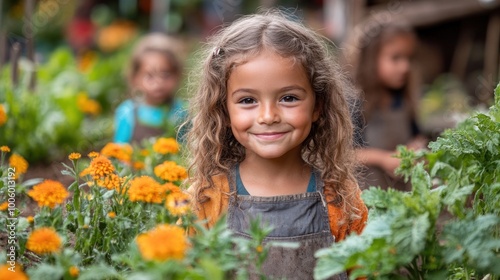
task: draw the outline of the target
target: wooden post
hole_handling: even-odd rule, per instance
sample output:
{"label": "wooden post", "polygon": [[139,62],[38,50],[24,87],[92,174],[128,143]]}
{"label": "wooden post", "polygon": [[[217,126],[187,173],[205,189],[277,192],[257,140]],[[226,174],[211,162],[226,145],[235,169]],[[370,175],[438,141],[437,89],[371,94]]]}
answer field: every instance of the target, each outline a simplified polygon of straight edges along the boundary
{"label": "wooden post", "polygon": [[19,60],[21,47],[19,42],[15,42],[12,47],[11,54],[11,61],[10,59],[11,65],[11,78],[13,87],[17,87],[19,82],[18,63]]}
{"label": "wooden post", "polygon": [[166,22],[168,21],[167,17],[169,12],[170,2],[169,0],[152,0],[151,23],[150,29],[154,32],[159,32],[166,33],[168,29],[165,23]]}
{"label": "wooden post", "polygon": [[35,35],[33,25],[33,15],[35,11],[35,5],[34,0],[25,0],[25,18],[28,22],[25,22],[26,30],[26,34],[24,34],[26,37],[26,54],[28,59],[32,64],[32,68],[30,72],[29,87],[30,90],[33,91],[35,87],[36,81],[36,67],[35,60],[34,39]]}

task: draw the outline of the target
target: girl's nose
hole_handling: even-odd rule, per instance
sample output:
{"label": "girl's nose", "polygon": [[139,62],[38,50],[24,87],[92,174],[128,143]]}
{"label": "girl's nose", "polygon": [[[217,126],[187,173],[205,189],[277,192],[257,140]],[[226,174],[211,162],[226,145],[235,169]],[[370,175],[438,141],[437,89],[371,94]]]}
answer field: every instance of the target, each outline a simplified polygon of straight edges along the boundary
{"label": "girl's nose", "polygon": [[263,124],[270,124],[280,122],[281,118],[280,117],[280,113],[279,108],[277,108],[276,104],[268,104],[260,103],[262,104],[260,107],[258,119],[258,123]]}

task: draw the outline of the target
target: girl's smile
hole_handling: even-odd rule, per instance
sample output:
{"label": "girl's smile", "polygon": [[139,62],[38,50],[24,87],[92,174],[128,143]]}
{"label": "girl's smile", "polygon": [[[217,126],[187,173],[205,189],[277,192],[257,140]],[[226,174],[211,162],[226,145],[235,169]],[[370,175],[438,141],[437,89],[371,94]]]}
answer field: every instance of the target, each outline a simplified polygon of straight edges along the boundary
{"label": "girl's smile", "polygon": [[301,144],[308,136],[313,122],[318,119],[319,113],[315,105],[315,97],[308,79],[302,65],[289,58],[282,57],[273,52],[264,50],[256,56],[236,66],[233,70],[227,83],[228,95],[227,103],[232,132],[235,137],[246,149],[246,157],[254,155],[260,158],[274,159],[292,155],[300,158],[301,152]]}

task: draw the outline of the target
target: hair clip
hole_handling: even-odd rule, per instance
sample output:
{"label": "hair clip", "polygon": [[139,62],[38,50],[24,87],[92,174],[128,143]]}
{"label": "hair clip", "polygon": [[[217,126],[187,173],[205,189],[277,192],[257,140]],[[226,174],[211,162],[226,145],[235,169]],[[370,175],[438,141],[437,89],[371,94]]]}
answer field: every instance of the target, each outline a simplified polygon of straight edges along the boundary
{"label": "hair clip", "polygon": [[218,47],[214,49],[212,57],[215,58],[220,56],[224,54],[224,50],[222,48]]}

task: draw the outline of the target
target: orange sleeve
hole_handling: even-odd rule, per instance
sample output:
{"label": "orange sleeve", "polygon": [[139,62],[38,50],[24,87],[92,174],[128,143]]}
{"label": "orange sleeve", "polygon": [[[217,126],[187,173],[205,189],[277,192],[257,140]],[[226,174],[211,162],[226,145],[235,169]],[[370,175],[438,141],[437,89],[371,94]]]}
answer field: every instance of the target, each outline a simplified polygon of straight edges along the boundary
{"label": "orange sleeve", "polygon": [[[335,237],[336,242],[343,240],[352,232],[361,233],[364,228],[365,227],[368,215],[368,211],[366,206],[361,198],[361,192],[358,187],[355,199],[351,202],[355,205],[353,205],[358,211],[357,218],[350,218],[348,214],[344,213],[343,209],[337,206],[333,203],[328,203],[327,207],[330,226],[332,233]],[[327,201],[333,201],[336,199],[327,196]]]}
{"label": "orange sleeve", "polygon": [[205,226],[210,229],[218,220],[221,216],[227,212],[230,194],[229,191],[229,185],[226,176],[217,176],[213,178],[214,182],[214,186],[211,188],[205,189],[202,194],[206,197],[206,200],[200,203],[194,199],[194,194],[195,190],[194,187],[190,187],[188,191],[193,197],[193,209],[199,221],[205,221]]}

